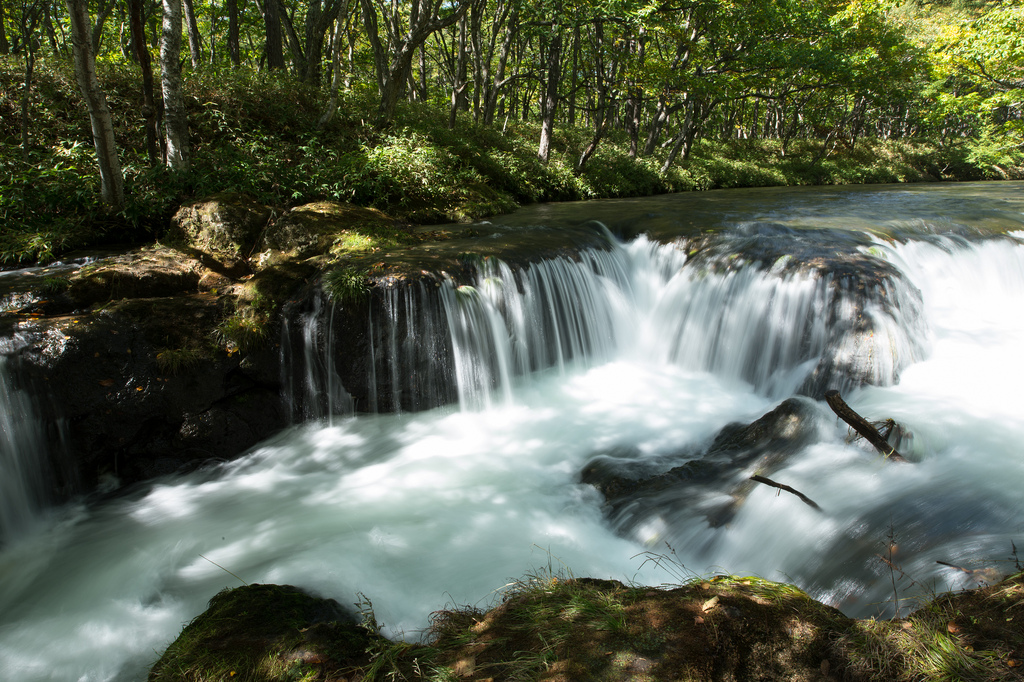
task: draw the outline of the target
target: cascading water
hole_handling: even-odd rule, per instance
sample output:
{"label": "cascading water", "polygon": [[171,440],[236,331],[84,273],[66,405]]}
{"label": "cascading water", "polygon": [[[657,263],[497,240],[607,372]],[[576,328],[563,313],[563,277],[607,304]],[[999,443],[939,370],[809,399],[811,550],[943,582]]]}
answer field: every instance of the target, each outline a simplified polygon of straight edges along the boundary
{"label": "cascading water", "polygon": [[25,533],[49,499],[48,486],[52,483],[48,459],[45,427],[39,418],[30,393],[16,387],[8,367],[7,353],[13,350],[4,340],[0,340],[0,549],[8,542],[16,540]]}
{"label": "cascading water", "polygon": [[281,337],[281,382],[283,397],[293,423],[324,419],[330,423],[336,416],[350,414],[353,410],[352,398],[342,383],[335,366],[335,345],[333,341],[335,307],[324,301],[323,295],[317,294],[310,299],[308,309],[284,315]]}
{"label": "cascading water", "polygon": [[[725,570],[792,582],[853,615],[892,613],[890,572],[875,556],[895,533],[900,549],[894,558],[916,582],[939,590],[965,586],[965,573],[934,563],[938,560],[973,567],[1006,557],[1019,538],[1024,426],[1016,393],[1024,378],[1019,350],[1024,342],[1024,246],[1018,237],[970,240],[918,233],[892,243],[859,236],[838,265],[801,267],[801,258],[728,258],[729,235],[714,258],[644,239],[517,269],[488,261],[471,287],[412,285],[395,292],[372,329],[377,404],[411,409],[412,395],[434,395],[420,406],[458,397],[462,404],[400,415],[369,414],[293,426],[233,463],[162,479],[103,505],[64,507],[47,530],[26,535],[0,552],[0,678],[24,680],[139,680],[156,655],[220,588],[240,584],[219,565],[248,581],[290,583],[348,603],[364,592],[389,633],[414,638],[432,611],[448,603],[487,605],[495,588],[536,568],[560,561],[576,574],[657,584],[673,578],[643,560],[642,551],[669,553],[696,574]],[[596,458],[612,462],[623,471],[653,475],[703,458],[726,424],[756,420],[797,391],[810,420],[800,444],[772,459],[772,476],[819,502],[820,511],[765,486],[744,485],[764,460],[717,461],[710,481],[609,512],[596,488],[580,482],[581,471]],[[816,398],[821,389],[839,385],[853,408],[872,418],[893,416],[914,434],[908,464],[885,463],[864,445],[846,443],[846,431]],[[712,523],[708,511],[729,504],[728,523]],[[457,385],[423,391],[427,365],[430,383],[456,378]]]}
{"label": "cascading water", "polygon": [[368,367],[368,408],[373,411],[418,411],[447,404],[455,400],[456,392],[453,381],[447,330],[435,283],[418,282],[411,285],[390,287],[383,292],[383,306],[377,317],[371,316]]}

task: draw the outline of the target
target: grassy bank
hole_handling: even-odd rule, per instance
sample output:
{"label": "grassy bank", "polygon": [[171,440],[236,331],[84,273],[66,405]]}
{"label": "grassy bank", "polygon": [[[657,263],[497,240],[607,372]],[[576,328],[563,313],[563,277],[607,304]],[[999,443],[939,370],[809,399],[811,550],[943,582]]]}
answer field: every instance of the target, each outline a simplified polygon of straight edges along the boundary
{"label": "grassy bank", "polygon": [[22,115],[24,64],[12,57],[1,57],[0,66],[0,267],[47,260],[73,249],[115,242],[143,243],[160,237],[174,211],[184,202],[220,191],[240,191],[279,209],[323,199],[342,200],[383,210],[400,220],[415,223],[456,222],[500,213],[534,202],[645,195],[710,188],[779,185],[895,182],[940,179],[982,179],[987,173],[965,162],[959,153],[922,141],[858,141],[821,155],[821,142],[810,140],[791,141],[784,155],[781,143],[769,139],[698,143],[689,159],[661,174],[666,148],[647,158],[630,159],[626,140],[610,135],[581,175],[571,169],[592,135],[588,127],[557,127],[550,164],[536,160],[537,123],[505,120],[492,127],[474,125],[467,115],[452,131],[447,128],[447,113],[427,105],[403,104],[392,128],[376,129],[369,122],[376,105],[376,91],[360,85],[342,94],[337,115],[323,131],[316,126],[325,105],[323,94],[284,76],[241,70],[199,71],[185,81],[192,150],[192,171],[176,175],[151,165],[146,157],[138,72],[126,66],[101,65],[100,77],[112,109],[129,204],[121,213],[109,214],[98,202],[98,182],[87,116],[70,65],[51,61],[36,64],[25,120]]}
{"label": "grassy bank", "polygon": [[1024,631],[1017,612],[1024,596],[1024,573],[971,591],[934,596],[908,617],[892,620],[854,620],[812,599],[796,587],[752,577],[720,575],[657,587],[542,573],[508,584],[492,608],[452,607],[433,613],[425,644],[383,639],[369,602],[363,597],[361,627],[342,614],[337,603],[304,595],[289,587],[254,585],[222,592],[211,600],[209,610],[192,621],[153,666],[150,682],[210,682],[228,679],[252,682],[320,682],[404,680],[409,682],[510,681],[700,682],[706,680],[764,681],[769,680],[893,682],[967,680],[982,682],[1019,679]]}

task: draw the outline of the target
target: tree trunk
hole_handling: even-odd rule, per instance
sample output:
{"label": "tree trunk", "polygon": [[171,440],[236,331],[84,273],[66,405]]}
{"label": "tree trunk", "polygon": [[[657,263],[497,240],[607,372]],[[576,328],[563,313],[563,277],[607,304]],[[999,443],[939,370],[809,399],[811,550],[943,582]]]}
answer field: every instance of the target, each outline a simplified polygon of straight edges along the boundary
{"label": "tree trunk", "polygon": [[90,37],[91,51],[94,59],[99,52],[102,36],[103,27],[112,10],[114,9],[115,2],[111,0],[108,2],[104,0],[100,4],[96,19],[92,27]]}
{"label": "tree trunk", "polygon": [[189,139],[187,115],[181,90],[180,48],[181,44],[181,0],[162,0],[164,10],[160,53],[162,76],[161,81],[164,103],[164,118],[166,138],[166,165],[174,171],[186,171],[189,166]]}
{"label": "tree trunk", "polygon": [[466,96],[468,61],[467,46],[468,32],[466,14],[460,19],[458,29],[457,58],[454,73],[448,125],[449,129],[455,129],[458,111],[463,108],[466,102]]}
{"label": "tree trunk", "polygon": [[325,37],[332,23],[340,16],[347,15],[348,7],[348,0],[326,0],[322,7],[319,1],[310,3],[305,20],[305,54],[304,69],[301,75],[305,81],[315,84],[319,84],[322,71],[321,67],[323,48]]}
{"label": "tree trunk", "polygon": [[610,90],[617,80],[618,68],[619,63],[618,59],[613,60],[610,70],[606,68],[604,57],[605,52],[604,23],[601,19],[594,22],[594,43],[593,47],[594,61],[593,71],[595,82],[597,99],[593,113],[593,118],[595,130],[590,142],[584,150],[576,163],[575,172],[580,175],[590,159],[596,151],[611,122],[614,109],[614,97],[610,96]]}
{"label": "tree trunk", "polygon": [[47,4],[43,4],[43,24],[46,30],[51,46],[54,55],[66,54],[66,40],[62,31],[62,39],[58,41],[51,13],[51,7]]}
{"label": "tree trunk", "polygon": [[96,76],[94,55],[91,50],[91,39],[87,0],[67,0],[71,27],[73,52],[76,77],[89,111],[101,182],[101,192],[104,203],[115,209],[122,209],[125,203],[122,172],[118,157],[110,112],[104,93],[100,87]]}
{"label": "tree trunk", "polygon": [[143,100],[142,113],[145,121],[146,143],[148,157],[151,166],[157,166],[160,161],[159,138],[159,117],[155,98],[151,60],[145,37],[143,18],[143,0],[129,0],[129,20],[133,53],[141,68]]}
{"label": "tree trunk", "polygon": [[285,68],[283,52],[282,35],[279,4],[277,0],[264,0],[264,18],[266,33],[266,43],[265,50],[268,69],[272,70]]}
{"label": "tree trunk", "polygon": [[40,17],[39,5],[31,5],[23,8],[21,19],[21,42],[25,57],[24,61],[25,73],[21,97],[21,135],[22,159],[27,165],[30,160],[29,154],[30,138],[29,134],[30,122],[30,110],[31,92],[38,41],[35,34]]}
{"label": "tree trunk", "polygon": [[[485,85],[487,89],[484,104],[482,119],[485,125],[491,125],[493,122],[500,92],[507,82],[504,76],[517,32],[518,26],[518,2],[511,7],[505,27],[505,33],[499,55],[497,67],[492,81],[489,77],[485,78]],[[489,61],[485,66],[489,69]]]}
{"label": "tree trunk", "polygon": [[228,15],[228,33],[227,40],[229,53],[231,62],[234,67],[240,66],[240,50],[239,29],[238,0],[227,0],[226,4],[226,8]]}
{"label": "tree trunk", "polygon": [[686,112],[684,121],[679,132],[674,140],[672,148],[661,169],[661,174],[665,175],[674,163],[676,158],[682,151],[684,160],[688,157],[690,149],[692,145],[694,130],[694,99],[688,97],[685,108]]}
{"label": "tree trunk", "polygon": [[[411,4],[407,31],[402,39],[395,36],[390,50],[386,52],[380,38],[376,12],[371,0],[361,0],[367,37],[373,49],[375,67],[381,96],[376,121],[377,126],[384,126],[392,120],[397,103],[404,92],[411,74],[413,58],[417,49],[434,33],[452,25],[463,17],[469,6],[466,1],[444,4],[442,0],[417,0]],[[452,11],[443,18],[438,15],[442,5]]]}
{"label": "tree trunk", "polygon": [[4,0],[0,0],[0,55],[6,55],[10,53],[10,47],[5,28],[5,15]]}
{"label": "tree trunk", "polygon": [[342,77],[342,53],[346,42],[343,35],[343,23],[348,13],[349,0],[344,0],[344,6],[338,16],[333,45],[332,78],[330,98],[324,113],[318,121],[318,130],[322,130],[329,124],[337,110],[338,92]]}
{"label": "tree trunk", "polygon": [[215,0],[210,0],[210,23],[209,46],[209,64],[211,67],[215,65],[217,60],[216,45],[216,37],[218,30],[218,19],[220,15],[216,7]]}
{"label": "tree trunk", "polygon": [[[625,107],[626,119],[625,123],[630,142],[629,157],[635,160],[639,151],[639,135],[643,102],[643,94],[642,89],[637,83],[635,78],[630,77],[627,87],[628,95]],[[646,52],[646,39],[643,28],[641,27],[635,40],[631,42],[631,50],[635,56],[633,68],[643,69]]]}
{"label": "tree trunk", "polygon": [[[542,99],[542,118],[541,133],[537,155],[543,163],[549,162],[551,141],[558,102],[558,87],[560,79],[561,51],[562,38],[561,27],[556,25],[553,29],[554,34],[549,42],[546,64],[547,78],[546,76],[544,95]],[[560,13],[560,8],[556,15]]]}
{"label": "tree trunk", "polygon": [[28,43],[25,58],[25,75],[24,84],[21,101],[21,126],[22,148],[22,159],[27,165],[30,161],[29,152],[30,139],[29,141],[29,114],[31,90],[35,59],[35,49],[31,42]]}
{"label": "tree trunk", "polygon": [[193,0],[182,0],[182,6],[187,29],[192,68],[199,68],[202,62],[202,43],[195,14]]}
{"label": "tree trunk", "polygon": [[[472,107],[474,123],[479,123],[482,112],[482,99],[485,69],[483,62],[482,24],[483,14],[487,9],[482,2],[474,2],[470,9],[470,31],[471,51],[473,58],[473,92]],[[490,47],[493,55],[493,40]]]}
{"label": "tree trunk", "polygon": [[292,17],[287,13],[281,0],[267,0],[268,3],[276,3],[286,39],[292,58],[293,72],[299,75],[304,74],[306,70],[306,56],[294,27]]}

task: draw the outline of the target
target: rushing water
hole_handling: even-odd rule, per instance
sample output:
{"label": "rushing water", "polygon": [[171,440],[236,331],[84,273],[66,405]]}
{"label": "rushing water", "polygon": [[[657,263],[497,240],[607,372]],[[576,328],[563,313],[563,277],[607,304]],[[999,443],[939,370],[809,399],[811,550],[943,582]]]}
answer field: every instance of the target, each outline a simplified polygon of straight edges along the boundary
{"label": "rushing water", "polygon": [[[643,558],[646,551],[668,554],[694,575],[726,570],[793,582],[853,615],[890,614],[893,609],[889,569],[878,558],[896,535],[895,562],[919,585],[899,584],[906,593],[972,586],[965,573],[935,562],[1010,570],[1011,541],[1021,545],[1024,422],[1019,389],[1024,383],[1024,218],[1020,184],[983,186],[715,193],[522,212],[503,224],[557,222],[559,210],[574,210],[576,219],[600,219],[619,233],[664,232],[686,224],[727,230],[736,245],[767,236],[776,249],[804,254],[811,234],[817,249],[858,235],[852,248],[887,274],[863,292],[825,271],[791,267],[798,256],[744,266],[727,253],[699,263],[682,247],[639,238],[518,270],[489,262],[474,285],[394,294],[386,312],[396,320],[432,306],[433,313],[374,345],[408,352],[445,334],[453,357],[429,382],[454,376],[458,404],[404,415],[367,415],[310,422],[281,433],[234,462],[163,480],[107,502],[70,505],[54,514],[48,527],[20,538],[0,552],[0,678],[23,680],[140,680],[162,650],[218,590],[245,581],[291,583],[350,604],[365,594],[389,632],[416,638],[432,611],[451,603],[486,606],[506,581],[549,566],[572,573],[657,584],[674,578]],[[607,517],[597,490],[580,482],[580,470],[597,455],[627,460],[623,466],[657,472],[698,456],[726,423],[754,420],[797,391],[812,395],[838,383],[853,407],[870,418],[895,417],[914,435],[904,450],[913,464],[885,463],[863,444],[845,442],[847,433],[821,402],[811,402],[813,436],[779,463],[770,475],[820,503],[821,512],[765,486],[746,488],[726,525],[709,523],[708,508],[732,498],[753,467],[726,472],[709,489],[689,490]],[[348,395],[336,382],[329,349],[312,329],[331,312],[315,305],[302,320],[304,367],[321,369],[290,385],[297,414],[330,414]],[[974,227],[1019,230],[999,239],[974,238]],[[904,237],[891,243],[859,232],[895,229]],[[376,382],[399,386],[401,367]]]}

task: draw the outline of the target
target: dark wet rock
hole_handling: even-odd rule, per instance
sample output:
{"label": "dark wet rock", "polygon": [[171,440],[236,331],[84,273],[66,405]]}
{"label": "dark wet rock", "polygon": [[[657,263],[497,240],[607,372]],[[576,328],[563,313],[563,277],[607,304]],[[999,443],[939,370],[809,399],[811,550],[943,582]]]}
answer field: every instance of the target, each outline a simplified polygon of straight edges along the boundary
{"label": "dark wet rock", "polygon": [[[272,341],[274,303],[302,284],[314,268],[275,267],[241,279],[215,273],[187,253],[163,246],[106,254],[63,265],[9,274],[0,279],[0,297],[20,303],[0,309],[0,336],[20,340],[10,345],[11,371],[25,379],[40,396],[42,418],[50,424],[51,451],[66,453],[75,473],[53,484],[61,490],[59,497],[76,491],[67,481],[74,480],[87,492],[101,481],[128,483],[216,459],[232,458],[289,423],[279,400],[279,350]],[[237,313],[258,303],[265,317],[259,343],[243,353],[231,349],[222,329]]]}
{"label": "dark wet rock", "polygon": [[385,641],[361,625],[353,615],[334,600],[317,597],[291,586],[253,584],[220,592],[211,599],[207,610],[189,623],[153,666],[148,678],[152,682],[165,682],[189,679],[335,679],[339,671],[365,666],[371,661],[367,652],[378,641]]}
{"label": "dark wet rock", "polygon": [[790,457],[811,443],[817,434],[814,418],[819,412],[819,406],[806,398],[789,398],[754,422],[730,424],[722,428],[708,447],[661,456],[659,461],[687,460],[659,473],[648,473],[649,463],[639,459],[640,453],[621,450],[600,454],[588,462],[581,472],[580,481],[594,486],[605,498],[607,515],[616,522],[621,532],[626,533],[649,516],[693,504],[710,493],[728,494],[730,502],[705,509],[705,518],[713,525],[725,524],[755,484],[747,480],[751,474],[768,475],[782,467]]}
{"label": "dark wet rock", "polygon": [[240,367],[240,359],[214,347],[210,334],[222,317],[221,302],[209,293],[161,298],[128,299],[106,304],[100,309],[74,315],[26,321],[19,324],[20,333],[28,342],[17,355],[19,369],[45,388],[52,421],[62,425],[61,435],[71,450],[87,490],[103,476],[130,482],[211,458],[231,458],[288,423],[276,399],[276,386],[259,385]]}
{"label": "dark wet rock", "polygon": [[[85,254],[50,266],[5,273],[0,278],[0,338],[20,340],[4,346],[9,371],[37,394],[53,452],[67,453],[68,474],[55,483],[57,498],[135,481],[235,457],[293,421],[356,411],[421,410],[456,401],[450,336],[438,327],[444,320],[438,289],[444,277],[470,282],[479,264],[493,257],[524,264],[543,257],[578,258],[582,247],[609,246],[607,238],[594,227],[574,231],[448,226],[442,229],[398,226],[384,213],[337,202],[319,202],[294,209],[274,219],[269,210],[244,196],[219,194],[181,208],[166,238],[169,245]],[[349,233],[396,236],[404,246],[345,253],[331,251]],[[331,299],[322,286],[323,275],[342,267],[365,283],[364,290]]]}

